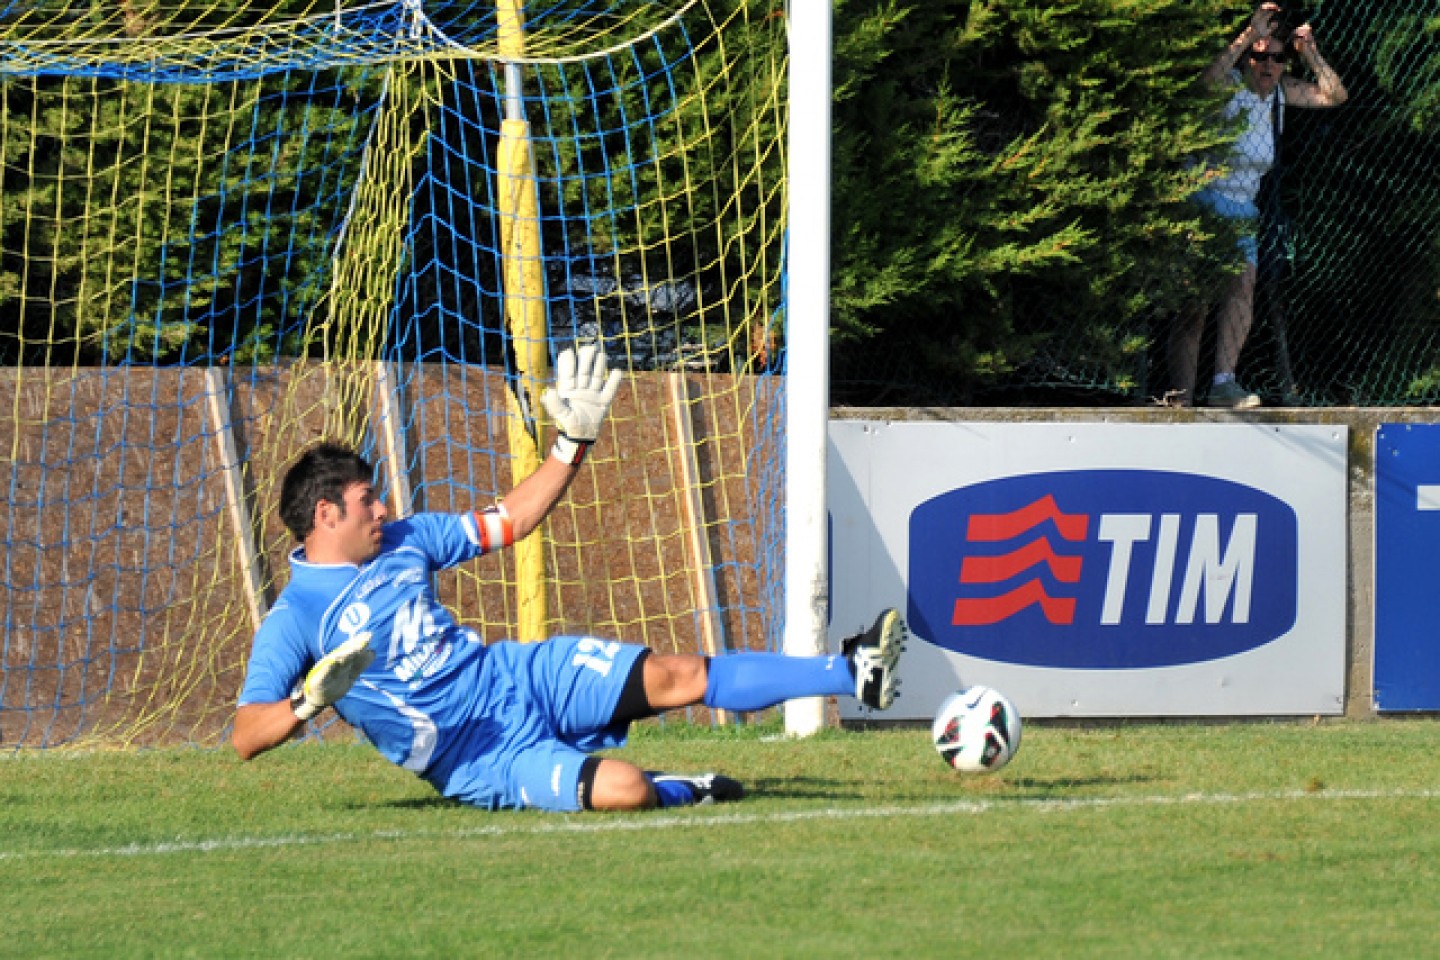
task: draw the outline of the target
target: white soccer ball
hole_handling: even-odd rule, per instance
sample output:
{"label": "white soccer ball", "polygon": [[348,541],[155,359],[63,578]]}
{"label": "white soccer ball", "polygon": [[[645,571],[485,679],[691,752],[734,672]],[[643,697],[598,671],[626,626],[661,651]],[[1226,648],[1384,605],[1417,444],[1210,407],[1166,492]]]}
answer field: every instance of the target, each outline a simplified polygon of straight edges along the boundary
{"label": "white soccer ball", "polygon": [[932,726],[933,743],[943,760],[955,770],[965,773],[988,773],[997,771],[1010,762],[1020,746],[1022,725],[1020,714],[1006,696],[991,688],[977,685],[950,695],[939,707]]}

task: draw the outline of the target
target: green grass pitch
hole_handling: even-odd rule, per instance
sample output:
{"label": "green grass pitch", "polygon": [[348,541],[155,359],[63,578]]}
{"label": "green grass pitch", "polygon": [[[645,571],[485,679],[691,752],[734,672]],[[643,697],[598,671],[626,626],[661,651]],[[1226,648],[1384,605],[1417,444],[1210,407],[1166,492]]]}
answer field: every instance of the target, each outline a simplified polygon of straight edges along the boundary
{"label": "green grass pitch", "polygon": [[426,787],[361,745],[295,745],[243,765],[226,750],[0,755],[0,955],[32,957],[855,957],[1176,958],[1424,956],[1440,953],[1440,721],[1405,719],[1366,722],[1208,724],[1028,725],[1018,758],[999,775],[963,779],[941,766],[923,730],[831,731],[798,743],[778,738],[774,726],[714,732],[677,725],[641,728],[624,755],[648,766],[681,770],[718,769],[745,780],[753,795],[737,805],[629,815],[490,814],[438,801]]}

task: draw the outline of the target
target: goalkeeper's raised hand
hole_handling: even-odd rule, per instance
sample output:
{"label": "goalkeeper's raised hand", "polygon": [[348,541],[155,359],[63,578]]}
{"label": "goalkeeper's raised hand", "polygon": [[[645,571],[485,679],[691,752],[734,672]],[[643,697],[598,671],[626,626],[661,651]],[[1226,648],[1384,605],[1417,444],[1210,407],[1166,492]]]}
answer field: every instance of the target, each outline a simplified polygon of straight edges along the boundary
{"label": "goalkeeper's raised hand", "polygon": [[292,698],[292,709],[299,720],[308,720],[343,697],[374,659],[375,653],[369,646],[370,634],[366,632],[348,640],[331,653],[320,660],[309,671],[301,688]]}
{"label": "goalkeeper's raised hand", "polygon": [[578,349],[566,348],[559,353],[556,364],[556,383],[542,394],[541,402],[557,426],[559,433],[551,452],[557,458],[570,465],[578,465],[597,438],[606,414],[618,391],[622,378],[621,370],[609,371],[606,355],[597,344],[585,344]]}

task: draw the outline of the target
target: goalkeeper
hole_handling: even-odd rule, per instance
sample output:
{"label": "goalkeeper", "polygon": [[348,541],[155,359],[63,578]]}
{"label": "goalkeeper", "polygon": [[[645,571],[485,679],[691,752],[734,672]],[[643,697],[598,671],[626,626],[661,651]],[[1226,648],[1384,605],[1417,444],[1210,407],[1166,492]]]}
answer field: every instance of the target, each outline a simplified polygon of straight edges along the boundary
{"label": "goalkeeper", "polygon": [[300,545],[290,554],[290,581],[256,634],[233,726],[232,743],[245,760],[285,743],[327,706],[358,728],[387,759],[427,780],[442,795],[488,809],[532,807],[558,811],[637,809],[734,800],[744,794],[740,783],[719,774],[682,775],[648,772],[620,759],[592,755],[624,743],[630,722],[694,703],[732,711],[755,711],[801,696],[850,695],[879,710],[893,702],[905,626],[895,610],[884,610],[869,630],[846,641],[841,655],[805,657],[751,651],[718,657],[653,653],[645,647],[585,636],[560,636],[540,643],[484,642],[436,600],[431,574],[512,544],[535,529],[565,493],[620,387],[620,371],[608,372],[604,352],[588,345],[558,355],[556,384],[541,399],[561,432],[547,460],[496,505],[464,515],[421,514],[387,523],[387,509],[375,494],[372,466],[349,448],[323,443],[304,452],[283,478],[279,514]]}

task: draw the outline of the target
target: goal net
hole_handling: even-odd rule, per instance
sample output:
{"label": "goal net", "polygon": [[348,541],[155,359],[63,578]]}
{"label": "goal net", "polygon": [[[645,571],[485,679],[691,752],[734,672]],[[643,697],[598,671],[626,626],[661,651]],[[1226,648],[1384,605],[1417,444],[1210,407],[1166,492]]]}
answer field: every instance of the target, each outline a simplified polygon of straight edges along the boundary
{"label": "goal net", "polygon": [[45,0],[0,8],[0,476],[8,491],[0,504],[0,748],[218,743],[228,726],[254,629],[285,580],[289,539],[275,513],[279,476],[298,451],[323,436],[357,444],[377,465],[386,500],[395,511],[468,509],[492,501],[532,469],[551,441],[536,402],[558,348],[594,340],[629,374],[605,436],[540,538],[440,578],[441,597],[487,639],[588,631],[668,650],[714,653],[779,645],[780,587],[786,23],[781,3],[605,0],[534,4],[231,2]]}

